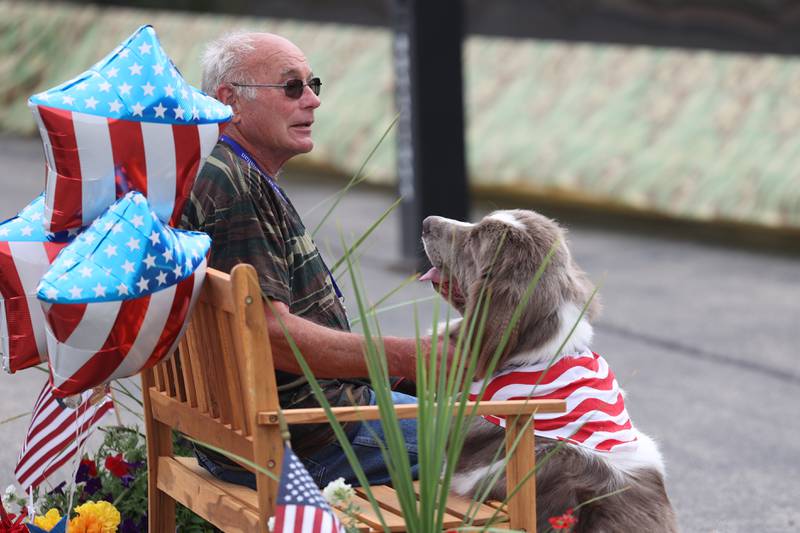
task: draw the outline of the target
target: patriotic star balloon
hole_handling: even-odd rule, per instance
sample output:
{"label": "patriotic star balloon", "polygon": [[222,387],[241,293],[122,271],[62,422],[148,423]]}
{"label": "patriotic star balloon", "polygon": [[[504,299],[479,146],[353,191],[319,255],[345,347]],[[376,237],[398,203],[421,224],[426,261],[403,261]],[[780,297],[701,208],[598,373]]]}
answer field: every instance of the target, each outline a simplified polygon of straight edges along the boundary
{"label": "patriotic star balloon", "polygon": [[86,72],[54,88],[32,96],[28,101],[39,128],[47,164],[45,230],[56,231],[87,226],[119,197],[133,189],[143,193],[161,220],[176,225],[181,211],[199,169],[231,117],[231,109],[187,84],[162,48],[152,27],[142,26],[116,49]]}
{"label": "patriotic star balloon", "polygon": [[115,379],[130,376],[154,365],[174,350],[187,322],[205,275],[210,239],[206,234],[173,229],[161,222],[142,194],[132,191],[118,201],[79,235],[57,258],[40,282],[37,295],[45,311],[48,352],[54,395],[62,398]]}
{"label": "patriotic star balloon", "polygon": [[77,232],[46,233],[41,225],[44,214],[44,195],[40,195],[16,216],[0,224],[0,346],[4,369],[11,373],[40,363],[47,360],[44,314],[36,297],[37,285],[58,253],[69,243]]}

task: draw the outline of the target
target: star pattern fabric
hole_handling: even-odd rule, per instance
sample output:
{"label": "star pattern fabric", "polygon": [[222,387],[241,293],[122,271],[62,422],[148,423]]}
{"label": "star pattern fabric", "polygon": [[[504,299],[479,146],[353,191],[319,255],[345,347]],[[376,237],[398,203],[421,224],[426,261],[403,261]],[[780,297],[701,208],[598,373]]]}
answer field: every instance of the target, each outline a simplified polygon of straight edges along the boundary
{"label": "star pattern fabric", "polygon": [[46,106],[114,119],[136,120],[167,124],[194,124],[217,123],[229,120],[231,116],[230,108],[188,84],[163,49],[152,26],[146,25],[141,27],[108,55],[85,72],[53,88],[32,96],[29,104]]}
{"label": "star pattern fabric", "polygon": [[161,222],[152,210],[144,196],[137,192],[131,192],[113,205],[78,236],[74,241],[58,258],[42,278],[38,291],[39,300],[50,303],[82,303],[112,301],[148,295],[184,280],[192,274],[205,259],[210,247],[210,238],[204,233],[174,229]]}
{"label": "star pattern fabric", "polygon": [[57,255],[74,237],[77,231],[66,231],[55,234],[45,232],[41,223],[44,211],[44,196],[40,195],[16,216],[0,224],[0,348],[4,369],[11,373],[46,361],[45,319],[40,305],[36,298],[36,291],[39,281]]}
{"label": "star pattern fabric", "polygon": [[39,128],[47,164],[44,227],[51,232],[86,226],[118,198],[134,189],[144,194],[160,218],[175,225],[198,172],[232,115],[230,108],[189,85],[180,74],[162,48],[152,27],[142,26],[115,50],[84,73],[54,88],[32,96],[29,105]]}
{"label": "star pattern fabric", "polygon": [[54,396],[65,397],[122,377],[128,377],[154,365],[173,352],[185,328],[204,279],[210,239],[206,234],[172,229],[159,220],[141,193],[130,192],[111,207],[59,254],[39,284],[37,294],[45,312],[47,349]]}

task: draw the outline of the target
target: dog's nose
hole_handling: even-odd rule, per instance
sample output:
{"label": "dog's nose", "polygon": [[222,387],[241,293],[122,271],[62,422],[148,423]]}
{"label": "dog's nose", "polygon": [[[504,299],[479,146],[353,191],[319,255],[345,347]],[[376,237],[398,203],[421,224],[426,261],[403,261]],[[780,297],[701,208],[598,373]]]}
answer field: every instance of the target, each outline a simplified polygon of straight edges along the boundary
{"label": "dog's nose", "polygon": [[422,236],[425,237],[431,234],[433,230],[434,221],[439,217],[431,215],[431,216],[425,218],[422,222]]}
{"label": "dog's nose", "polygon": [[432,216],[428,216],[423,220],[422,227],[422,235],[423,237],[429,235],[431,231],[432,220],[436,218],[437,217]]}

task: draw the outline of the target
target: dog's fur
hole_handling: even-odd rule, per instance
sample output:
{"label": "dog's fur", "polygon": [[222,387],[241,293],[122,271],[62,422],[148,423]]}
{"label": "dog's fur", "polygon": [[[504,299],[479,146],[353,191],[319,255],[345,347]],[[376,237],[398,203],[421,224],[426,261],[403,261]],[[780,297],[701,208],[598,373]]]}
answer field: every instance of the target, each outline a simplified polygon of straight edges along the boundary
{"label": "dog's fur", "polygon": [[[485,377],[487,366],[511,320],[511,316],[551,248],[554,253],[509,339],[496,367],[496,373],[514,366],[548,361],[568,335],[593,291],[593,286],[583,271],[574,262],[565,241],[565,232],[554,221],[532,211],[515,210],[494,212],[475,225],[437,217],[427,217],[423,224],[423,243],[428,257],[441,276],[437,286],[468,322],[477,310],[479,296],[482,290],[490,292],[487,320],[477,363],[476,378]],[[540,470],[536,473],[538,528],[543,531],[549,527],[548,517],[556,516],[587,501],[626,488],[622,492],[579,507],[575,532],[677,532],[675,516],[665,490],[663,461],[655,443],[644,434],[637,433],[638,448],[632,452],[600,452],[568,443],[556,449],[556,441],[539,437],[536,441],[536,454]],[[452,491],[469,496],[477,491],[481,481],[502,467],[502,460],[491,464],[497,449],[503,448],[504,429],[477,416],[471,424],[451,485]],[[590,321],[599,312],[599,304],[594,299],[561,352],[575,354],[588,347],[592,336]],[[490,499],[505,499],[506,483],[504,474],[490,492]],[[552,454],[544,461],[544,455],[554,450]]]}

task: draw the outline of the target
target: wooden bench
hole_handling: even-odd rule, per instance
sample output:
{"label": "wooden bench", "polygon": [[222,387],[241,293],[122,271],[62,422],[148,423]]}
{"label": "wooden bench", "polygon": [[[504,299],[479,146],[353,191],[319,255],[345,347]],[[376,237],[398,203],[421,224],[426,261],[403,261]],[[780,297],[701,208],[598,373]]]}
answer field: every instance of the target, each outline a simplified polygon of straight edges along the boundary
{"label": "wooden bench", "polygon": [[[278,422],[279,405],[271,351],[261,293],[255,271],[250,265],[238,265],[229,275],[210,269],[186,333],[173,357],[142,373],[145,423],[147,433],[149,524],[150,533],[173,533],[175,529],[175,501],[181,503],[225,532],[268,532],[267,521],[273,515],[278,483],[262,472],[256,472],[257,490],[220,481],[201,468],[194,458],[174,457],[172,446],[172,429],[263,466],[278,477],[283,453],[283,443]],[[509,502],[504,513],[507,527],[535,532],[535,485],[532,476]],[[550,401],[484,402],[478,406],[479,413],[506,415],[564,411],[564,402]],[[406,531],[396,494],[390,486],[371,487],[383,511],[384,518],[391,531]],[[516,486],[534,467],[534,453],[514,453],[506,471],[509,486]],[[287,424],[328,422],[322,409],[282,410]],[[447,503],[446,528],[454,528],[461,524],[470,501],[454,496]],[[377,406],[353,408],[334,408],[340,421],[379,419]],[[362,531],[382,530],[363,492],[359,488],[356,503],[363,511],[359,516]],[[492,505],[480,505],[475,524],[484,523],[496,511]],[[533,450],[533,433],[529,428],[521,438],[518,450]],[[398,418],[416,417],[416,405],[396,406]],[[525,418],[521,415],[518,425],[509,423],[507,446],[512,442]]]}

